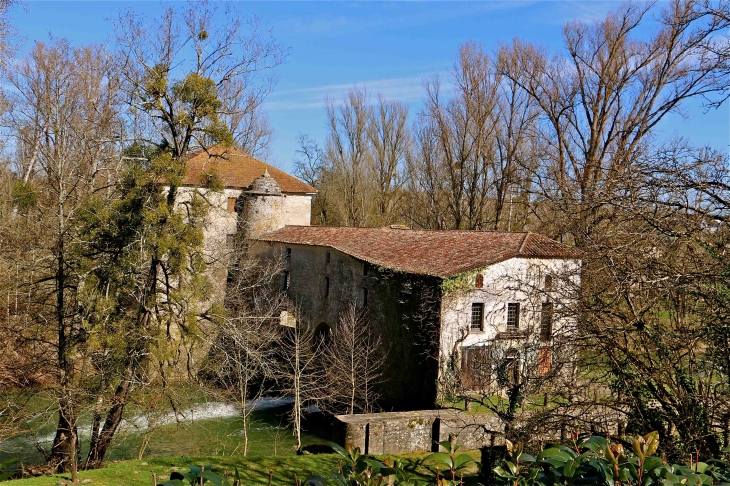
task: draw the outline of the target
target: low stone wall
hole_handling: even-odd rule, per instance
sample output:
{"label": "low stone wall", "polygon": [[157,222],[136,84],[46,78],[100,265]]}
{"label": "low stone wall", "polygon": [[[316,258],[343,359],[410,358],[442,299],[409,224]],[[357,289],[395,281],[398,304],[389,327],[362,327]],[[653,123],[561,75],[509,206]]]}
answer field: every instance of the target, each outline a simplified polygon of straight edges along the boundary
{"label": "low stone wall", "polygon": [[[494,414],[476,414],[450,410],[428,410],[424,411],[396,412],[353,415],[339,415],[335,417],[335,438],[338,443],[347,448],[358,448],[366,454],[392,454],[417,451],[437,451],[434,442],[446,440],[452,435],[457,443],[468,449],[477,449],[484,446],[499,446],[504,444],[504,425]],[[566,435],[566,428],[563,424],[570,424],[581,431],[615,436],[622,434],[624,418],[622,413],[606,409],[594,410],[589,411],[577,410],[559,415],[559,420],[545,423],[540,435],[543,440],[554,440],[563,439]]]}

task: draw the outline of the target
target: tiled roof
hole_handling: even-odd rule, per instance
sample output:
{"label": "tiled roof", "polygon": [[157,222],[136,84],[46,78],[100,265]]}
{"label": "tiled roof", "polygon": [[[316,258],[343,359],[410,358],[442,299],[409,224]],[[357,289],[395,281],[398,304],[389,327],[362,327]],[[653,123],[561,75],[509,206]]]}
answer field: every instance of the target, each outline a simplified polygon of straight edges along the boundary
{"label": "tiled roof", "polygon": [[201,182],[201,175],[215,171],[226,188],[245,189],[257,178],[267,170],[271,177],[275,179],[283,193],[296,193],[303,194],[317,192],[314,188],[292,176],[248,155],[242,151],[217,145],[189,153],[187,161],[187,173],[181,184],[185,186],[199,186]]}
{"label": "tiled roof", "polygon": [[580,258],[580,251],[545,237],[531,233],[468,231],[436,231],[401,229],[397,227],[369,228],[301,226],[287,226],[281,229],[263,235],[258,240],[273,242],[331,247],[364,261],[383,267],[408,273],[427,275],[445,278],[487,266],[514,257],[572,259]]}

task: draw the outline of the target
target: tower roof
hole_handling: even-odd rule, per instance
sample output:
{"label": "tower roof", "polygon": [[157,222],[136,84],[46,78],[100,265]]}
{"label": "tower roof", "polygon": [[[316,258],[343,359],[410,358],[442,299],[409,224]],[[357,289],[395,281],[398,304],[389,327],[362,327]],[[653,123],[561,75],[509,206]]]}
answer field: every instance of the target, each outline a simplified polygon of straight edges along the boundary
{"label": "tower roof", "polygon": [[237,189],[247,189],[258,177],[267,172],[280,188],[280,193],[289,194],[313,194],[317,192],[314,188],[300,180],[237,149],[218,145],[214,145],[191,152],[187,157],[187,173],[181,185],[196,187],[201,185],[201,177],[207,174],[216,174],[226,188]]}
{"label": "tower roof", "polygon": [[269,175],[268,170],[265,170],[264,174],[255,179],[246,190],[246,193],[254,195],[281,195],[282,193],[280,186],[274,178]]}

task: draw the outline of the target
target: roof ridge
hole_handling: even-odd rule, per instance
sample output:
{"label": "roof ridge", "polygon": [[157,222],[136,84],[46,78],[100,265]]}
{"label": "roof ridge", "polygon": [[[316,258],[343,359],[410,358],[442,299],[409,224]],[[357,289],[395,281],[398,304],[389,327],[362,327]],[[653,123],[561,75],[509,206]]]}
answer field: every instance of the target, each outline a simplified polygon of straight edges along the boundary
{"label": "roof ridge", "polygon": [[524,232],[524,235],[520,244],[520,246],[517,252],[518,256],[524,254],[524,248],[527,243],[527,238],[532,234],[529,232]]}

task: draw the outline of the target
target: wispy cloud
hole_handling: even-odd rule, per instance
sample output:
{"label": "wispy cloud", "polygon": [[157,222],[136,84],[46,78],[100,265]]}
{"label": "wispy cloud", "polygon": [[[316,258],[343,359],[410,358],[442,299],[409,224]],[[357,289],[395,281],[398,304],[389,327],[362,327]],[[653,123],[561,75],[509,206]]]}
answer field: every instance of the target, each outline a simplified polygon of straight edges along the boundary
{"label": "wispy cloud", "polygon": [[348,92],[356,87],[366,89],[372,100],[376,99],[378,93],[382,94],[388,99],[392,99],[408,103],[419,103],[424,95],[423,83],[425,78],[432,75],[432,73],[424,73],[424,75],[384,79],[366,80],[350,83],[332,84],[285,91],[274,92],[265,104],[266,110],[288,110],[322,108],[326,97],[337,103],[347,96]]}

